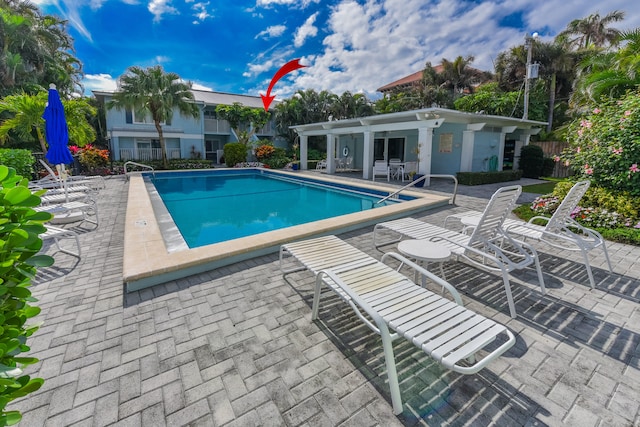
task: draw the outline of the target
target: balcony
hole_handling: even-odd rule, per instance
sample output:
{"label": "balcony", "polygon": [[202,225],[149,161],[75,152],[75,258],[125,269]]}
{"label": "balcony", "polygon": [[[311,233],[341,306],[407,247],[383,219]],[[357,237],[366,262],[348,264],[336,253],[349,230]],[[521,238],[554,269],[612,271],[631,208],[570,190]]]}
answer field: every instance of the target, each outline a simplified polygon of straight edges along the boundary
{"label": "balcony", "polygon": [[208,119],[204,118],[204,132],[210,134],[230,134],[231,130],[229,122],[225,120],[212,119]]}

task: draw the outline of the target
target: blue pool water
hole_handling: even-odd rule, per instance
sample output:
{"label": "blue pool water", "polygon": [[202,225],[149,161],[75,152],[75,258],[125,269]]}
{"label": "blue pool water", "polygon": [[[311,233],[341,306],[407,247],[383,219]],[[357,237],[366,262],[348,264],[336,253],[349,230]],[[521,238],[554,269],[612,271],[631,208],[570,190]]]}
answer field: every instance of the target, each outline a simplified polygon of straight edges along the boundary
{"label": "blue pool water", "polygon": [[153,182],[161,198],[188,246],[193,248],[243,237],[383,206],[387,203],[375,204],[387,193],[365,194],[354,191],[355,187],[327,187],[326,183],[309,179],[291,179],[275,173],[256,170],[240,171],[218,171],[157,174]]}

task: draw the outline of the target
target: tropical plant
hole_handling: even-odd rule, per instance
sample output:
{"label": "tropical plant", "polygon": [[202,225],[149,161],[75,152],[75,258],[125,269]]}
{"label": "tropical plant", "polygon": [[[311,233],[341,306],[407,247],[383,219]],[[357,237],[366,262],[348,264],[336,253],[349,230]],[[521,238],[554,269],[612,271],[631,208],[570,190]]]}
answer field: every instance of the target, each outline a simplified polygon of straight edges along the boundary
{"label": "tropical plant", "polygon": [[29,2],[14,0],[3,0],[0,4],[0,96],[25,92],[33,95],[51,83],[55,83],[61,93],[68,95],[75,91],[80,92],[81,62],[73,56],[73,39],[66,33],[66,21],[51,15],[43,15],[35,4]]}
{"label": "tropical plant", "polygon": [[536,145],[530,145],[532,144],[522,147],[519,163],[519,169],[523,171],[522,176],[526,178],[536,178],[540,177],[542,173],[544,154],[542,148]]}
{"label": "tropical plant", "polygon": [[563,157],[567,165],[571,165],[576,175],[590,179],[599,186],[620,191],[628,191],[635,196],[640,196],[640,94],[636,91],[631,92],[619,99],[603,99],[598,105],[592,105],[591,112],[573,121],[568,128],[567,134],[570,148],[563,153]]}
{"label": "tropical plant", "polygon": [[255,108],[247,107],[240,103],[235,102],[231,105],[227,105],[221,104],[216,107],[216,113],[222,120],[227,120],[238,138],[238,142],[248,146],[256,131],[265,126],[271,117],[270,113],[261,108]]}
{"label": "tropical plant", "polygon": [[113,98],[106,105],[108,109],[115,108],[119,110],[132,110],[137,116],[142,117],[150,116],[158,133],[161,149],[163,167],[168,168],[168,163],[166,151],[166,142],[163,131],[162,123],[170,123],[176,109],[181,116],[199,118],[199,107],[193,102],[194,96],[191,91],[192,83],[183,81],[178,74],[171,72],[165,72],[161,65],[146,68],[146,69],[136,66],[129,67],[126,73],[119,77],[120,89],[113,94]]}
{"label": "tropical plant", "polygon": [[[0,142],[16,147],[25,148],[36,148],[34,147],[24,147],[24,143],[34,143],[38,142],[43,153],[47,153],[47,145],[44,133],[45,122],[42,117],[47,100],[48,92],[42,91],[35,95],[21,94],[7,96],[0,101],[0,114],[4,114],[6,118],[0,125]],[[95,140],[96,136],[95,130],[91,125],[88,120],[96,114],[95,108],[90,105],[87,98],[75,98],[77,99],[62,100],[69,131],[69,141],[79,146],[83,146]]]}
{"label": "tropical plant", "polygon": [[640,64],[640,28],[621,34],[619,40],[625,46],[614,52],[596,53],[585,58],[578,66],[578,78],[575,90],[571,96],[571,104],[575,110],[582,111],[584,107],[596,102],[602,97],[618,98],[626,94],[628,90],[634,90],[640,86],[640,73],[638,73],[638,64]]}
{"label": "tropical plant", "polygon": [[625,13],[622,11],[613,11],[602,18],[599,13],[592,14],[585,18],[572,20],[567,26],[565,30],[558,34],[557,38],[564,39],[573,47],[578,50],[592,48],[600,48],[606,46],[607,44],[616,45],[620,32],[619,30],[609,27],[611,23],[623,21]]}
{"label": "tropical plant", "polygon": [[36,212],[33,208],[41,203],[40,196],[44,191],[33,193],[28,189],[28,181],[15,173],[14,169],[0,164],[0,239],[2,249],[0,255],[0,350],[0,425],[13,425],[20,421],[21,415],[19,411],[6,411],[6,405],[13,400],[27,395],[39,389],[44,381],[39,378],[32,378],[28,375],[23,375],[23,367],[38,362],[36,358],[20,356],[20,353],[29,351],[26,340],[38,329],[38,325],[27,325],[28,320],[40,313],[40,309],[32,304],[35,300],[28,288],[36,273],[36,267],[53,265],[53,259],[45,255],[36,255],[42,247],[42,241],[38,235],[46,231],[43,224],[53,216],[45,212]]}
{"label": "tropical plant", "polygon": [[22,176],[30,177],[33,171],[33,167],[35,159],[31,151],[24,149],[0,149],[0,164],[10,167],[16,170],[16,173]]}
{"label": "tropical plant", "polygon": [[109,151],[105,149],[100,149],[95,147],[91,145],[88,145],[78,151],[79,161],[83,166],[85,166],[90,172],[97,168],[107,166],[109,159]]}

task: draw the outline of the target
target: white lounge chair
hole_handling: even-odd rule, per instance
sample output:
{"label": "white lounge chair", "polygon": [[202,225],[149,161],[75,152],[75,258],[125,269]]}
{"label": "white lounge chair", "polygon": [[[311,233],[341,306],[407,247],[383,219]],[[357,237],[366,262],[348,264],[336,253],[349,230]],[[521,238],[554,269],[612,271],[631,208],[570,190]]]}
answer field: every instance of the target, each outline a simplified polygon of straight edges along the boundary
{"label": "white lounge chair", "polygon": [[[554,213],[550,218],[539,216],[531,218],[527,224],[520,221],[512,221],[505,227],[506,233],[526,239],[534,239],[562,250],[575,251],[580,251],[584,262],[592,290],[596,286],[589,259],[589,251],[601,247],[608,265],[609,271],[613,272],[605,242],[601,234],[594,230],[584,227],[573,219],[571,215],[590,185],[590,181],[582,181],[577,183],[571,188]],[[542,226],[533,224],[537,220],[545,221],[546,225]]]}
{"label": "white lounge chair", "polygon": [[[312,311],[312,320],[318,319],[322,286],[326,285],[353,308],[356,314],[368,327],[381,336],[385,357],[393,410],[396,415],[403,411],[392,341],[402,337],[408,340],[446,368],[462,374],[475,374],[515,344],[515,337],[506,327],[464,308],[459,294],[450,284],[400,255],[393,253],[386,254],[380,262],[334,236],[329,236],[283,245],[280,252],[281,269],[286,273],[297,269],[283,270],[283,257],[290,255],[316,275],[316,281]],[[453,296],[453,302],[418,285],[383,262],[388,259],[394,259],[416,270],[447,290]],[[485,347],[501,336],[504,342],[492,350]],[[480,359],[475,358],[480,350],[485,355]]]}
{"label": "white lounge chair", "polygon": [[390,169],[387,164],[388,163],[384,160],[377,160],[374,162],[373,171],[373,179],[371,180],[375,181],[376,176],[385,176],[387,179],[387,181],[390,181]]}
{"label": "white lounge chair", "polygon": [[64,224],[74,222],[85,221],[97,225],[99,224],[99,220],[97,206],[96,202],[71,201],[71,202],[52,204],[43,204],[32,209],[39,211],[48,212],[54,215],[50,222],[53,224]]}
{"label": "white lounge chair", "polygon": [[[93,176],[75,175],[77,176],[68,175],[66,179],[66,184],[70,185],[75,184],[81,184],[89,186],[95,190],[104,189],[106,185],[104,178],[101,176]],[[53,184],[63,189],[64,184],[60,178],[46,162],[41,159],[39,161],[48,173],[47,176],[35,182],[38,185],[45,186]]]}
{"label": "white lounge chair", "polygon": [[[571,215],[588,189],[590,182],[585,180],[577,183],[572,187],[551,217],[536,216],[530,219],[528,223],[517,220],[507,219],[502,227],[508,234],[525,239],[533,239],[563,250],[580,251],[582,255],[589,279],[591,289],[595,288],[595,282],[590,264],[588,253],[593,249],[601,247],[608,265],[609,271],[613,272],[605,241],[597,231],[584,227],[571,218]],[[467,230],[474,228],[482,213],[475,211],[469,211],[448,216],[445,220],[445,228],[451,219],[460,221]],[[545,226],[533,224],[537,220],[546,222]]]}
{"label": "white lounge chair", "polygon": [[[537,254],[534,248],[524,242],[516,241],[504,232],[502,226],[507,216],[513,208],[521,192],[521,186],[508,186],[496,191],[489,202],[471,235],[461,233],[411,218],[403,218],[378,224],[374,228],[374,248],[399,241],[404,237],[415,239],[428,239],[439,242],[448,248],[454,256],[476,267],[487,271],[500,272],[502,276],[511,317],[516,318],[516,311],[509,279],[510,272],[522,269],[531,265],[535,265],[542,294],[546,293],[544,282]],[[395,239],[380,243],[380,235],[386,230],[398,235]]]}
{"label": "white lounge chair", "polygon": [[320,159],[316,164],[316,170],[326,170],[327,168],[327,161],[324,159]]}
{"label": "white lounge chair", "polygon": [[[64,253],[66,253],[79,258],[81,257],[81,248],[78,236],[78,234],[72,230],[60,228],[48,224],[44,227],[46,227],[47,231],[39,236],[43,240],[53,240],[58,250]],[[74,239],[76,244],[77,250],[75,251],[68,249],[63,248],[60,244],[61,239]]]}

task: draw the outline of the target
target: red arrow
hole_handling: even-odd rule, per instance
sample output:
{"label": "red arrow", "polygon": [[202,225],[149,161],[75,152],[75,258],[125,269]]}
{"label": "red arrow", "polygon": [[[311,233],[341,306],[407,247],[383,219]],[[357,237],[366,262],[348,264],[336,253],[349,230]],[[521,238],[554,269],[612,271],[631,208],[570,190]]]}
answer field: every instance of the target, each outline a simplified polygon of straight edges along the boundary
{"label": "red arrow", "polygon": [[272,79],[268,88],[266,95],[259,94],[262,98],[265,111],[267,111],[271,103],[275,97],[270,95],[273,88],[277,81],[287,74],[298,69],[306,67],[307,66],[299,64],[300,59],[299,58],[290,61],[283,65],[276,73]]}

